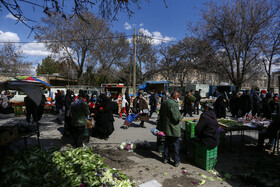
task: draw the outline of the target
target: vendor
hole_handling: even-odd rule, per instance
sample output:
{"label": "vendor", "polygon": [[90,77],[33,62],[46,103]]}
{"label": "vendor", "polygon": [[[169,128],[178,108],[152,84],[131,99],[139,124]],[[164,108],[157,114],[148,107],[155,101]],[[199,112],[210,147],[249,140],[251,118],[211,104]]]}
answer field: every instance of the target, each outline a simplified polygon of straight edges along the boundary
{"label": "vendor", "polygon": [[195,134],[196,136],[202,144],[204,144],[207,148],[211,149],[216,147],[219,143],[219,139],[218,124],[217,118],[212,104],[207,102],[202,104],[203,109],[203,113],[202,113],[198,122],[196,126],[195,127]]}
{"label": "vendor", "polygon": [[272,148],[273,141],[276,139],[277,135],[277,133],[280,129],[280,125],[279,114],[278,114],[271,123],[266,130],[266,131],[260,134],[259,135],[258,143],[257,148],[259,150],[263,150],[264,146],[263,147],[264,141],[267,137],[269,140],[268,147],[269,149]]}

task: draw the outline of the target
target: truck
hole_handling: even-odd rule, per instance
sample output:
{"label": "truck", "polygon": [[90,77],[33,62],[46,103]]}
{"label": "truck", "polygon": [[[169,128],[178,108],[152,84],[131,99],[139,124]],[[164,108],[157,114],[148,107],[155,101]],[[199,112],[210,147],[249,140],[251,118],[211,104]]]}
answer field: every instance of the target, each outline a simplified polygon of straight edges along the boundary
{"label": "truck", "polygon": [[148,93],[152,91],[155,91],[156,93],[160,93],[164,91],[168,91],[169,89],[169,83],[171,82],[167,81],[146,81],[146,82],[139,86],[138,89]]}
{"label": "truck", "polygon": [[209,97],[209,85],[207,84],[188,84],[186,87],[186,91],[189,92],[190,90],[199,91],[197,90],[201,89],[201,94],[200,92],[201,97]]}

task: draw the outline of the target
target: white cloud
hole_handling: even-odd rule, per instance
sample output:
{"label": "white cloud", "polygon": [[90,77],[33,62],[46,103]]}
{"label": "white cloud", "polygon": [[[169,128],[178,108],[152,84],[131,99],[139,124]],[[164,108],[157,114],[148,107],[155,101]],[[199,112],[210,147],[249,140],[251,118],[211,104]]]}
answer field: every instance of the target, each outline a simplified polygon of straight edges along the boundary
{"label": "white cloud", "polygon": [[124,27],[127,31],[128,30],[132,29],[131,23],[130,25],[128,22],[125,22]]}
{"label": "white cloud", "polygon": [[152,33],[147,30],[148,29],[141,28],[140,27],[139,32],[145,36],[153,38],[152,39],[152,44],[154,45],[158,45],[162,43],[165,43],[176,40],[174,37],[163,36],[159,31],[152,32]]}
{"label": "white cloud", "polygon": [[0,30],[0,42],[19,42],[20,40],[19,36],[15,33],[9,32],[4,32]]}
{"label": "white cloud", "polygon": [[17,20],[17,18],[16,18],[10,13],[5,16],[5,17],[10,19]]}
{"label": "white cloud", "polygon": [[52,54],[46,47],[43,43],[39,43],[35,42],[33,43],[29,43],[22,45],[20,49],[19,49],[24,55],[37,56],[47,56]]}
{"label": "white cloud", "polygon": [[[10,13],[5,16],[5,17],[10,19],[18,21],[16,20],[19,20]],[[20,19],[23,20],[24,20],[22,16]]]}
{"label": "white cloud", "polygon": [[138,26],[143,27],[144,25],[144,23],[140,23],[140,25]]}

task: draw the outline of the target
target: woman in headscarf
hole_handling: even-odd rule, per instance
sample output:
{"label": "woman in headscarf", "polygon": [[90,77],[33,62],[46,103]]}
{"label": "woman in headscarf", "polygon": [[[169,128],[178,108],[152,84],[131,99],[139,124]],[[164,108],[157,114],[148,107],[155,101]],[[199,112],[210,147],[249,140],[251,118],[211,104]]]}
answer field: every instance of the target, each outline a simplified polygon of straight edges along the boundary
{"label": "woman in headscarf", "polygon": [[143,94],[140,94],[140,98],[139,103],[140,112],[142,113],[140,116],[141,124],[140,122],[140,127],[145,128],[147,127],[145,125],[144,127],[144,122],[147,121],[149,121],[149,117],[148,113],[149,115],[148,103],[147,98],[147,94],[145,93],[146,94],[141,95]]}
{"label": "woman in headscarf", "polygon": [[113,112],[114,108],[111,102],[106,96],[105,94],[101,94],[98,98],[97,105],[97,110],[95,116],[95,121],[96,121],[94,130],[93,131],[93,136],[97,137],[98,138],[107,140],[114,130],[114,126],[113,121],[114,123]]}
{"label": "woman in headscarf", "polygon": [[216,117],[219,118],[225,118],[226,116],[226,99],[225,97],[221,95],[221,96],[218,97],[216,101],[215,101],[213,105],[214,105],[214,110],[216,114]]}

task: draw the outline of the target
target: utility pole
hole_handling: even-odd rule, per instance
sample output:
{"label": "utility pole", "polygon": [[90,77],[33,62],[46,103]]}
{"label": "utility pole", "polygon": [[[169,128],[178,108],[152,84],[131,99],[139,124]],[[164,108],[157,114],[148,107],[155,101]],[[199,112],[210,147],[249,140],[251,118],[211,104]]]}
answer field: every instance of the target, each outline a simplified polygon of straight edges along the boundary
{"label": "utility pole", "polygon": [[135,97],[136,91],[136,28],[134,28],[134,37],[133,35],[134,43],[134,56],[133,71],[133,97]]}

